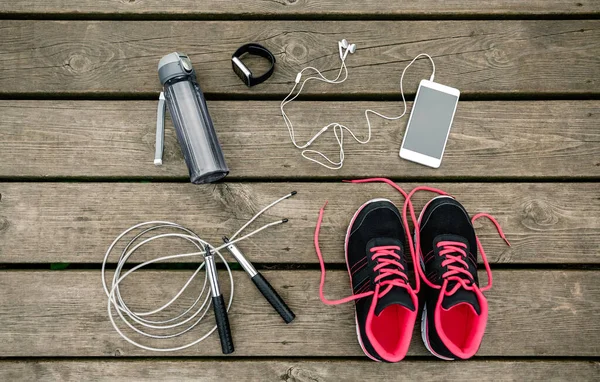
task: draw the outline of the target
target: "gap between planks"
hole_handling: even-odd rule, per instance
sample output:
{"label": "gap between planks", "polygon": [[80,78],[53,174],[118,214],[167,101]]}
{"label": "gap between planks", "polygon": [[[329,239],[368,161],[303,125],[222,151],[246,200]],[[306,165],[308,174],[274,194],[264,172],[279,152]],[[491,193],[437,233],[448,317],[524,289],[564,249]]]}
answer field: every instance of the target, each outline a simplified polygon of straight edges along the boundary
{"label": "gap between planks", "polygon": [[235,4],[212,0],[203,2],[202,9],[198,9],[197,3],[192,0],[172,0],[167,3],[159,0],[146,0],[142,1],[130,0],[113,1],[107,0],[47,0],[42,2],[33,0],[21,0],[17,2],[6,0],[1,0],[0,5],[0,14],[8,16],[53,17],[75,18],[84,17],[117,17],[121,19],[130,17],[145,18],[171,18],[175,17],[216,19],[223,18],[260,18],[351,18],[355,19],[406,18],[496,18],[523,17],[570,17],[597,16],[600,12],[600,7],[595,0],[564,1],[560,0],[547,0],[542,2],[534,0],[517,1],[501,0],[478,7],[473,7],[471,2],[463,0],[453,0],[441,2],[430,0],[425,0],[398,5],[395,0],[348,0],[341,3],[334,0],[286,0],[275,2],[258,2],[250,0],[239,0]]}

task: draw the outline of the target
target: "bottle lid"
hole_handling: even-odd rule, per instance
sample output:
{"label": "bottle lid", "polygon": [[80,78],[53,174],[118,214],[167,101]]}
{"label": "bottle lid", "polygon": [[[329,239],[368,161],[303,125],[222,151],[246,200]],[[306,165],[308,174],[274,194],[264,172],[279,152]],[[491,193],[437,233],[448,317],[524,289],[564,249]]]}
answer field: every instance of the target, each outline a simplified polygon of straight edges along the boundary
{"label": "bottle lid", "polygon": [[174,77],[182,75],[189,74],[194,72],[193,67],[190,60],[188,56],[182,53],[174,52],[161,58],[158,65],[158,73],[160,81],[164,85],[165,82]]}

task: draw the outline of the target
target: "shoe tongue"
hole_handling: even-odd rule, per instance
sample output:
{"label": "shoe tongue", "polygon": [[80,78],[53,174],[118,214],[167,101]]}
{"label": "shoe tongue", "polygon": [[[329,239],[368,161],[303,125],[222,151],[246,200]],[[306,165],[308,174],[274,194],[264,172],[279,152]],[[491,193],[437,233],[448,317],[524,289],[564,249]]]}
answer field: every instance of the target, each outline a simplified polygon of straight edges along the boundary
{"label": "shoe tongue", "polygon": [[395,286],[384,296],[379,298],[375,308],[375,315],[379,315],[384,309],[390,306],[395,304],[400,305],[412,311],[415,311],[415,307],[412,301],[411,296],[407,289],[402,287]]}
{"label": "shoe tongue", "polygon": [[[463,303],[467,303],[473,307],[477,314],[480,314],[481,311],[479,302],[475,291],[467,290],[461,287],[455,293],[450,296],[445,296],[442,301],[442,307],[447,310],[459,304]],[[451,290],[456,284],[456,281],[448,283],[447,290]]]}
{"label": "shoe tongue", "polygon": [[[393,305],[400,305],[412,311],[417,310],[413,303],[411,295],[405,287],[394,286],[384,296],[379,298],[375,308],[375,315],[379,315],[386,307]],[[403,244],[400,240],[393,238],[379,237],[370,240],[367,244],[367,250],[370,255],[370,249],[374,247],[389,246],[397,246],[401,248],[399,253],[404,257],[403,248],[404,248]],[[387,286],[382,286],[382,290],[387,289]]]}

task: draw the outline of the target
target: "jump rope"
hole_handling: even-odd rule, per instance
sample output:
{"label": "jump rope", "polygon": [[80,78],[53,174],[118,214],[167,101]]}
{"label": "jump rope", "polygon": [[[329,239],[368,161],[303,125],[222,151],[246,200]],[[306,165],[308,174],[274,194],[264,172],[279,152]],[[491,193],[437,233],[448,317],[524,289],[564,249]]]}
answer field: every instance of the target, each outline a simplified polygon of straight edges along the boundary
{"label": "jump rope", "polygon": [[[369,114],[373,114],[390,121],[400,119],[406,115],[407,107],[403,87],[403,79],[408,68],[417,60],[423,57],[427,57],[430,61],[432,65],[432,73],[429,80],[433,82],[435,75],[435,64],[431,56],[425,53],[421,53],[412,59],[402,72],[400,80],[400,89],[403,105],[403,111],[400,115],[392,117],[384,115],[368,108],[364,113],[367,124],[367,131],[366,138],[362,139],[358,138],[354,132],[348,127],[342,124],[335,122],[326,125],[304,144],[299,144],[297,141],[292,121],[284,110],[285,106],[295,100],[301,93],[306,83],[313,80],[323,82],[330,84],[340,84],[346,81],[348,77],[348,70],[345,62],[349,53],[354,53],[356,50],[356,44],[349,44],[345,39],[338,42],[339,54],[341,65],[337,75],[334,79],[328,79],[319,70],[312,66],[306,67],[299,72],[295,79],[295,83],[289,93],[280,104],[281,113],[289,132],[290,138],[295,147],[302,150],[302,155],[305,159],[309,160],[329,169],[335,170],[342,168],[345,158],[344,150],[343,146],[344,142],[344,130],[348,132],[357,143],[362,144],[367,144],[371,139],[372,128]],[[332,129],[339,148],[339,161],[335,161],[331,159],[322,152],[308,148],[322,135],[330,129]],[[310,71],[314,72],[312,76],[307,77],[300,83],[305,71]],[[341,49],[345,49],[344,53]]]}
{"label": "jump rope", "polygon": [[[199,343],[218,329],[223,354],[228,354],[234,351],[227,313],[233,301],[234,285],[231,268],[220,251],[227,248],[242,266],[265,297],[287,323],[291,322],[295,316],[268,282],[241,253],[234,244],[252,236],[270,227],[285,223],[288,219],[283,219],[269,223],[241,237],[243,231],[268,209],[296,194],[294,191],[271,203],[257,213],[229,238],[224,238],[224,244],[215,246],[203,239],[191,230],[178,224],[166,221],[149,221],[134,225],[119,234],[108,248],[102,264],[102,282],[104,291],[108,298],[107,310],[110,321],[119,335],[128,342],[142,349],[160,352],[168,352],[186,349]],[[204,259],[194,272],[174,296],[167,302],[158,308],[146,311],[134,311],[128,306],[121,292],[120,284],[135,272],[148,265],[168,260],[199,257]],[[123,332],[115,320],[115,312],[126,326],[141,336],[153,339],[167,339],[180,336],[190,331],[199,324],[207,313],[212,303],[217,324],[202,336],[181,346],[160,348],[144,345]],[[148,243],[169,237],[183,239],[193,244],[199,250],[195,252],[158,257],[137,265],[124,272],[124,268],[135,252]],[[157,319],[150,318],[159,314],[176,302],[199,274],[202,269],[206,269],[202,288],[192,304],[174,317]],[[224,265],[228,274],[230,289],[230,295],[226,306],[219,286],[214,256],[218,257]],[[111,281],[107,283],[107,264],[115,247],[122,241],[126,243],[118,258],[117,265]],[[166,231],[181,231],[176,233]]]}

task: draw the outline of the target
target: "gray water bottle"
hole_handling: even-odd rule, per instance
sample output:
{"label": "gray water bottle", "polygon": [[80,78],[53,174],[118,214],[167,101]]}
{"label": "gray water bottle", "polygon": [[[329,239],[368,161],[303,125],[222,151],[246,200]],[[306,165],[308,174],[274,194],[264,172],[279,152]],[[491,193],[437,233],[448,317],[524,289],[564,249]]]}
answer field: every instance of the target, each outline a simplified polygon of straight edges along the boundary
{"label": "gray water bottle", "polygon": [[165,102],[168,107],[190,176],[191,182],[195,184],[210,183],[220,180],[229,173],[203,94],[198,84],[195,73],[188,55],[174,52],[165,56],[158,63],[158,75],[164,89],[159,101],[157,121],[157,135],[156,154],[154,163],[158,165],[162,164],[162,157],[164,133],[164,122]]}

